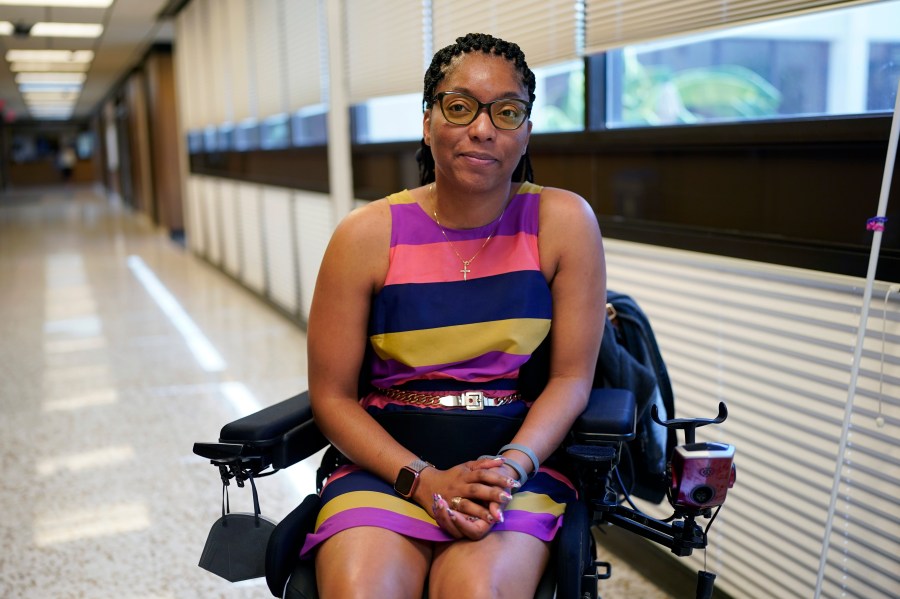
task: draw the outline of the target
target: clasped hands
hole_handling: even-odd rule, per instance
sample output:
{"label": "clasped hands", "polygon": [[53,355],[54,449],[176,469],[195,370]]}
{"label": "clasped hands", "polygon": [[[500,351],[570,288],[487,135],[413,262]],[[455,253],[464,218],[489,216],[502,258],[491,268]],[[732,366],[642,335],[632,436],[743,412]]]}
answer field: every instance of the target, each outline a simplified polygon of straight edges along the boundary
{"label": "clasped hands", "polygon": [[430,512],[440,527],[454,538],[461,539],[479,540],[489,533],[496,522],[503,522],[503,510],[512,497],[512,492],[521,486],[515,478],[515,470],[506,464],[503,457],[484,457],[455,466],[447,470],[428,469],[422,473],[423,477],[417,493],[417,501]]}

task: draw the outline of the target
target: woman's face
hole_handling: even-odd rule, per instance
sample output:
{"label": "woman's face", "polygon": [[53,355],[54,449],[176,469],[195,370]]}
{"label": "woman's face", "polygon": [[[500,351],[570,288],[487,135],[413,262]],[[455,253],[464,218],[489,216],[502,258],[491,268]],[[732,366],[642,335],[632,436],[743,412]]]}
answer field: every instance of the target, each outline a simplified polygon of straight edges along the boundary
{"label": "woman's face", "polygon": [[[508,183],[514,170],[526,149],[533,123],[527,120],[516,130],[497,129],[492,122],[487,109],[481,109],[473,122],[468,125],[455,125],[446,120],[439,105],[436,101],[425,112],[423,123],[424,142],[431,147],[437,177],[456,180],[458,184],[475,189],[487,189],[502,183]],[[528,94],[514,65],[505,58],[480,52],[472,52],[456,57],[436,89],[435,94],[442,92],[463,92],[483,103],[512,98],[528,101]]]}

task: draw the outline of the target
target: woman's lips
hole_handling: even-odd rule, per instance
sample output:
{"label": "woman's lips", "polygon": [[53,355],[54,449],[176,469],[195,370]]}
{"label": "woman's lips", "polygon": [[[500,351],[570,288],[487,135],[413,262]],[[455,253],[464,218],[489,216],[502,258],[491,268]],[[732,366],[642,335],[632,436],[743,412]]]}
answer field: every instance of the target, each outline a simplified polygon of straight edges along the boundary
{"label": "woman's lips", "polygon": [[488,165],[497,162],[497,159],[491,155],[482,153],[462,153],[460,156],[469,162],[476,165]]}

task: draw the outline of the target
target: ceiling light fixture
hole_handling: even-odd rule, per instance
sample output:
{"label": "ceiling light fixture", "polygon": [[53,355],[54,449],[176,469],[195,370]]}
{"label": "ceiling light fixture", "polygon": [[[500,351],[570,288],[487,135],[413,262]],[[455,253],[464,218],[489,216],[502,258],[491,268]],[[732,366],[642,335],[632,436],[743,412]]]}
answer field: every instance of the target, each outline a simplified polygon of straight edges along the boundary
{"label": "ceiling light fixture", "polygon": [[113,0],[0,0],[0,5],[26,6],[67,7],[94,8],[107,8],[112,4]]}
{"label": "ceiling light fixture", "polygon": [[14,62],[18,61],[27,62],[46,62],[79,63],[88,63],[93,60],[94,54],[92,50],[20,50],[8,50],[5,57],[8,62]]}
{"label": "ceiling light fixture", "polygon": [[22,72],[47,72],[51,71],[58,72],[83,72],[89,69],[90,63],[51,62],[12,62],[10,65],[10,70],[17,73]]}
{"label": "ceiling light fixture", "polygon": [[103,28],[102,24],[88,23],[41,22],[37,22],[31,28],[29,34],[32,37],[63,37],[86,38],[97,38],[102,34]]}
{"label": "ceiling light fixture", "polygon": [[86,78],[86,74],[81,72],[74,73],[60,72],[30,72],[26,73],[18,73],[15,77],[15,83],[20,84],[42,83],[45,84],[80,84],[84,82]]}

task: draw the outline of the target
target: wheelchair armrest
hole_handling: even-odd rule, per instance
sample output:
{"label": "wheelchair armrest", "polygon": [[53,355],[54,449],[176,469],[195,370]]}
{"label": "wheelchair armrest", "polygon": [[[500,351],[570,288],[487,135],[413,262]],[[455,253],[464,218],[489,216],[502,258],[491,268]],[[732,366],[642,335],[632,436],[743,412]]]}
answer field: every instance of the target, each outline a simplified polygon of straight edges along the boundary
{"label": "wheelchair armrest", "polygon": [[213,460],[226,460],[238,458],[258,460],[261,469],[271,465],[275,470],[285,468],[314,454],[329,444],[314,423],[308,392],[304,392],[227,424],[220,431],[219,443],[194,443],[194,453]]}
{"label": "wheelchair armrest", "polygon": [[636,434],[636,401],[633,393],[626,389],[599,388],[592,390],[589,399],[588,406],[575,422],[572,430],[575,441],[582,444],[603,444],[618,443],[632,440]]}

